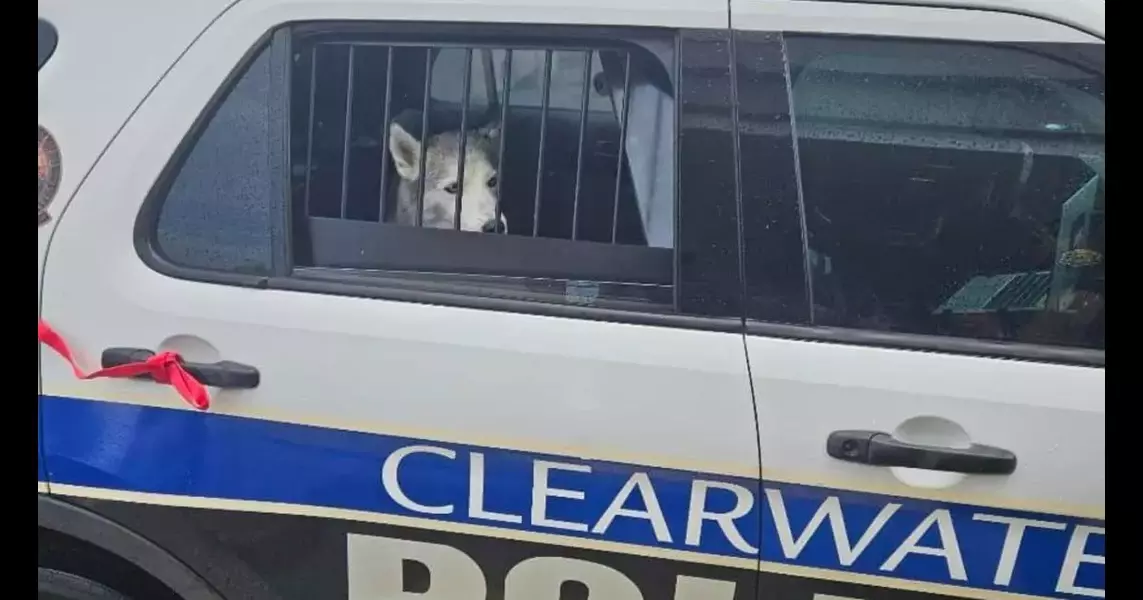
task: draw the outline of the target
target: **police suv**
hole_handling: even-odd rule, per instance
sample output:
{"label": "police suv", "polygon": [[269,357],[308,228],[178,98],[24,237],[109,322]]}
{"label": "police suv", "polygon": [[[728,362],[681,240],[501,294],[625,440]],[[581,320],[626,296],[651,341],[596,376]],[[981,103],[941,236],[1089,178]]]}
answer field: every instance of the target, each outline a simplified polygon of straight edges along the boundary
{"label": "police suv", "polygon": [[39,589],[40,599],[231,600],[878,600],[1105,598],[1104,11],[1104,0],[102,0],[39,0]]}

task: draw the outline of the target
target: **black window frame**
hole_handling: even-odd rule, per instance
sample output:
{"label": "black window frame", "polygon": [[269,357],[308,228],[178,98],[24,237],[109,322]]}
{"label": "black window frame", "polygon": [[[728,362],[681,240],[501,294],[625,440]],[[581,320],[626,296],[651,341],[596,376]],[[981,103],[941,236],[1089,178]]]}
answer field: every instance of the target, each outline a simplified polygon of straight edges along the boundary
{"label": "black window frame", "polygon": [[[751,227],[752,221],[768,220],[767,226],[797,232],[798,247],[788,240],[781,250],[785,256],[797,256],[797,270],[804,285],[799,289],[791,289],[789,271],[793,261],[769,261],[762,248],[752,247],[748,230],[743,233],[744,308],[746,333],[752,335],[873,347],[1100,368],[1105,366],[1105,349],[865,329],[851,327],[818,325],[813,322],[810,309],[813,298],[813,285],[809,273],[810,249],[804,215],[805,205],[800,190],[800,166],[797,156],[797,131],[791,114],[790,67],[785,46],[787,36],[799,36],[871,39],[905,39],[922,43],[926,38],[869,35],[853,36],[842,33],[814,33],[736,30],[733,35],[736,48],[735,77],[740,95],[750,71],[743,68],[743,60],[759,60],[758,56],[742,57],[743,46],[754,46],[766,55],[762,59],[772,65],[777,61],[784,76],[782,89],[765,92],[763,102],[779,108],[774,115],[776,138],[780,136],[792,165],[790,187],[800,191],[777,198],[766,198],[770,212],[761,220],[756,214],[763,195],[744,181],[742,193],[743,229]],[[748,129],[744,119],[738,128],[741,161],[745,166],[758,162],[758,152],[741,142]],[[989,42],[940,38],[940,43],[990,44]],[[1037,52],[1017,42],[998,43],[993,45]],[[781,289],[775,296],[759,302],[759,291]],[[1098,68],[1105,79],[1105,71],[1102,64],[1081,64],[1084,69]],[[770,254],[780,249],[765,248]],[[1052,60],[1064,60],[1053,55]]]}
{"label": "black window frame", "polygon": [[[688,81],[683,78],[686,41],[718,39],[729,49],[728,31],[655,28],[474,23],[306,21],[279,25],[262,36],[237,63],[189,128],[142,204],[135,223],[134,243],[138,256],[151,270],[175,278],[206,283],[455,306],[510,312],[721,331],[741,332],[743,320],[738,301],[741,295],[737,273],[738,246],[736,215],[737,197],[732,175],[736,160],[730,160],[716,177],[684,177],[684,163],[699,164],[708,162],[700,149],[688,150],[684,129],[686,88],[710,87],[709,81]],[[324,32],[373,33],[386,29],[406,36],[508,39],[512,45],[526,39],[550,48],[553,36],[614,46],[616,39],[632,42],[648,35],[673,43],[676,64],[668,67],[676,83],[674,110],[674,247],[670,249],[602,244],[554,239],[497,239],[491,248],[475,234],[452,231],[417,230],[387,223],[348,222],[359,237],[383,227],[385,236],[372,236],[369,243],[382,250],[401,245],[406,253],[411,245],[424,251],[404,267],[437,266],[448,253],[491,256],[519,276],[542,276],[545,262],[535,258],[508,266],[506,256],[517,247],[535,252],[536,242],[566,252],[566,245],[576,244],[576,252],[604,257],[595,273],[569,273],[573,275],[611,275],[624,264],[641,266],[649,276],[631,283],[661,283],[670,276],[672,303],[662,306],[618,301],[595,306],[572,302],[553,302],[543,294],[522,298],[520,294],[492,295],[477,292],[464,279],[472,273],[429,272],[426,280],[409,277],[411,273],[294,266],[291,253],[296,202],[289,195],[289,99],[293,33],[298,27],[317,28]],[[157,243],[157,230],[164,199],[204,131],[252,62],[265,50],[272,54],[273,69],[284,69],[284,105],[271,109],[282,114],[281,129],[272,136],[283,140],[280,191],[275,212],[272,273],[262,274],[228,272],[181,265],[165,257]],[[688,203],[683,196],[713,205],[712,221],[693,228],[680,226]],[[734,278],[702,274],[697,266],[732,257]],[[717,78],[730,90],[730,64],[728,60]],[[718,139],[718,146],[733,149],[732,131],[727,131]],[[337,234],[320,217],[317,224],[322,235]],[[725,193],[711,202],[709,189],[720,189]],[[672,255],[668,264],[661,261],[663,251]],[[684,238],[693,250],[683,251]],[[569,277],[569,284],[587,277]],[[449,237],[443,250],[439,241]],[[730,113],[729,101],[721,108]]]}

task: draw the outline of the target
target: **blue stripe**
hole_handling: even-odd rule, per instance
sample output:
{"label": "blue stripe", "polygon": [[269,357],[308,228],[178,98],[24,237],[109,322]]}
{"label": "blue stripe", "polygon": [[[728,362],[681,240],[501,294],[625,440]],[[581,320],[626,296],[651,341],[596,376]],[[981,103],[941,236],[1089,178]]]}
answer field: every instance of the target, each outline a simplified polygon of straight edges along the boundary
{"label": "blue stripe", "polygon": [[[828,497],[838,497],[852,545],[888,502],[901,505],[851,567],[840,563],[829,522],[822,525],[795,559],[784,554],[774,513],[755,480],[450,443],[442,443],[213,414],[48,396],[40,400],[45,425],[43,443],[51,482],[131,491],[322,506],[589,538],[732,557],[755,557],[734,544],[713,521],[705,521],[698,545],[688,545],[685,538],[693,482],[699,480],[740,486],[748,490],[753,508],[735,522],[744,540],[767,561],[1058,598],[1085,597],[1054,592],[1067,545],[1077,524],[1104,526],[1100,521],[789,484],[767,483],[764,488],[780,492],[795,538]],[[593,526],[633,472],[647,473],[672,538],[660,543],[647,519],[619,517],[601,534],[554,529],[532,523],[529,512],[532,503],[533,463],[538,460],[589,466],[591,473],[552,470],[548,487],[583,491],[585,499],[549,498],[547,518]],[[945,558],[911,553],[893,570],[882,569],[886,561],[919,524],[939,508],[948,511],[965,564],[967,582],[952,578]],[[455,505],[452,514],[429,516],[402,507],[381,483],[381,464],[395,450],[420,443],[456,451],[456,459],[429,454],[411,454],[400,467],[399,481],[407,496],[424,505]],[[1010,585],[993,584],[1007,527],[973,519],[979,513],[1062,523],[1065,530],[1027,528]],[[473,519],[468,512],[469,474],[472,452],[483,455],[485,463],[485,510],[521,516],[522,524]],[[705,508],[709,512],[727,512],[735,506],[735,494],[723,489],[710,490]],[[1075,585],[1103,589],[1104,566],[1082,564]],[[935,525],[917,544],[928,548],[942,545]],[[1091,536],[1085,553],[1103,556],[1103,535]],[[645,509],[637,492],[624,505],[630,509]]]}

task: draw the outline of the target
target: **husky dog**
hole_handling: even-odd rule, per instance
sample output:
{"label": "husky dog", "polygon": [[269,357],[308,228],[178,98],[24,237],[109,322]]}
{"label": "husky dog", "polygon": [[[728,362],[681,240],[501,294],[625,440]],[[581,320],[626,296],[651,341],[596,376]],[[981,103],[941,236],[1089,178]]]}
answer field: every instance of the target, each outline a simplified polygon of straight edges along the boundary
{"label": "husky dog", "polygon": [[[467,133],[465,144],[463,187],[461,202],[460,230],[490,233],[507,233],[507,221],[502,213],[497,222],[498,185],[497,144],[500,133],[500,124],[493,123]],[[424,156],[426,162],[422,225],[426,227],[452,229],[454,225],[458,174],[460,131],[447,131],[428,138]],[[420,175],[421,142],[394,120],[389,127],[389,151],[398,174],[396,223],[415,226]]]}

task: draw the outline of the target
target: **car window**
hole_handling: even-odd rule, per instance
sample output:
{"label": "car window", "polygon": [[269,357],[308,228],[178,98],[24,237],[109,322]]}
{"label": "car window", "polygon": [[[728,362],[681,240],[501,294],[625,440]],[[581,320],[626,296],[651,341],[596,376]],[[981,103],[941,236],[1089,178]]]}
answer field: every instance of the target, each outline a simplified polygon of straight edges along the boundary
{"label": "car window", "polygon": [[182,266],[234,273],[267,275],[272,270],[272,211],[275,201],[274,171],[283,154],[275,151],[272,143],[276,126],[273,120],[271,51],[263,50],[257,54],[198,135],[190,149],[181,159],[165,191],[153,241],[154,246],[167,260]]}
{"label": "car window", "polygon": [[[673,38],[628,40],[597,35],[595,41],[551,39],[551,48],[537,48],[533,37],[465,44],[465,30],[427,32],[419,39],[405,27],[363,25],[348,29],[300,23],[274,40],[289,36],[289,87],[280,93],[274,47],[255,59],[167,175],[154,194],[159,213],[154,247],[169,263],[201,270],[280,275],[315,281],[553,303],[671,312],[675,302],[675,95]],[[466,153],[458,153],[463,132]],[[275,250],[288,239],[288,251]]]}
{"label": "car window", "polygon": [[807,250],[809,321],[816,325],[1097,349],[1104,348],[1104,120],[1103,45],[1001,44],[787,34],[788,82]]}

